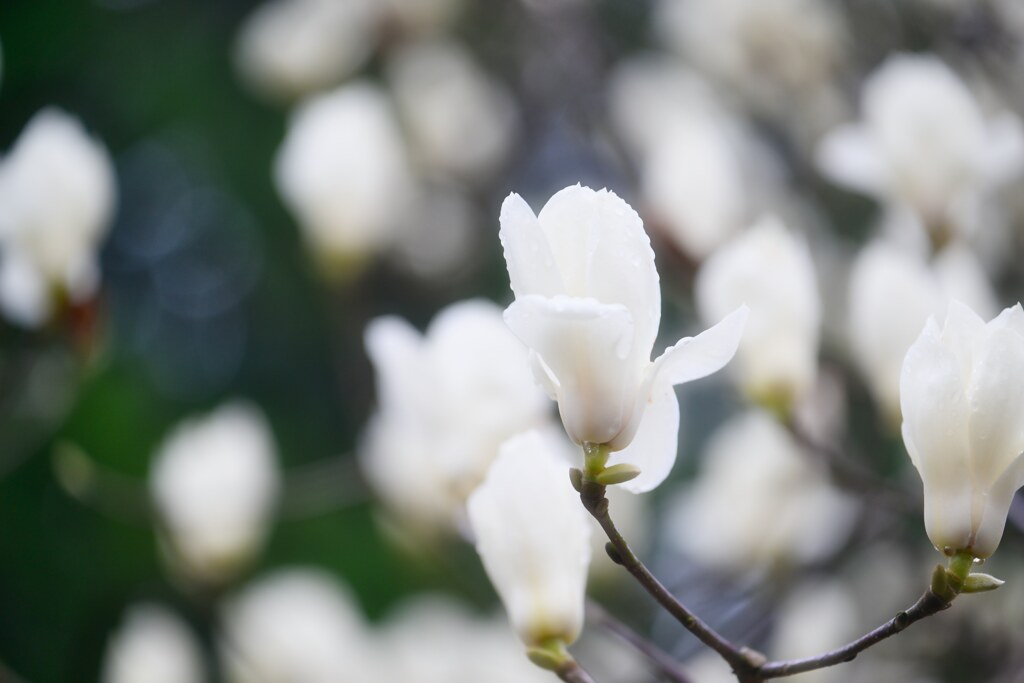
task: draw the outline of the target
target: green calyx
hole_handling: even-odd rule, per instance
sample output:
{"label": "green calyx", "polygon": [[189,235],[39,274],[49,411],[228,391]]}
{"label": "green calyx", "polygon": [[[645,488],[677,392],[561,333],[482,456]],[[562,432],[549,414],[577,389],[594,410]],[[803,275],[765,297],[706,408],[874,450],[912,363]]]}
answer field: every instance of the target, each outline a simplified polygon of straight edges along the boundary
{"label": "green calyx", "polygon": [[931,584],[931,591],[947,602],[951,602],[959,594],[987,592],[997,589],[1006,582],[985,573],[971,573],[977,560],[972,553],[965,551],[958,551],[951,555],[947,566],[937,565],[933,572]]}
{"label": "green calyx", "polygon": [[595,444],[587,443],[583,445],[584,455],[584,469],[576,470],[580,474],[570,473],[574,487],[581,491],[582,482],[591,482],[604,486],[619,484],[632,480],[640,474],[641,470],[633,464],[624,463],[608,466],[610,450],[606,444]]}
{"label": "green calyx", "polygon": [[560,638],[549,638],[527,649],[526,653],[531,662],[543,669],[551,671],[557,671],[573,661],[572,655],[568,652],[565,642]]}

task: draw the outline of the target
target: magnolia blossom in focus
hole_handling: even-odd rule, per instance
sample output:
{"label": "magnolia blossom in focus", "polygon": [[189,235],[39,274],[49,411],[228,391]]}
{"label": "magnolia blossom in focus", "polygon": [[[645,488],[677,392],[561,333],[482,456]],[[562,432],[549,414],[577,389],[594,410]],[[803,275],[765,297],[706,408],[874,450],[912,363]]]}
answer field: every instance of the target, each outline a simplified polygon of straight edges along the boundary
{"label": "magnolia blossom in focus", "polygon": [[396,54],[389,65],[389,74],[400,116],[407,129],[416,158],[428,171],[464,181],[475,182],[492,173],[507,155],[513,142],[518,122],[515,102],[506,88],[488,75],[474,62],[470,54],[456,43],[436,41],[407,47]]}
{"label": "magnolia blossom in focus", "polygon": [[771,405],[788,405],[804,396],[813,386],[817,372],[817,357],[821,320],[821,305],[812,257],[806,242],[773,217],[767,217],[714,253],[699,270],[695,286],[698,307],[705,322],[718,320],[745,302],[751,311],[739,350],[737,369],[741,384],[748,394]]}
{"label": "magnolia blossom in focus", "polygon": [[172,431],[161,446],[155,458],[150,477],[151,494],[162,522],[169,556],[176,568],[199,580],[217,583],[230,578],[261,549],[279,489],[279,482],[273,438],[265,418],[254,408],[241,404],[227,404],[206,416],[185,421]]}
{"label": "magnolia blossom in focus", "polygon": [[816,469],[814,459],[804,452],[787,431],[769,414],[755,410],[731,419],[718,429],[706,446],[700,475],[693,485],[675,498],[667,516],[666,541],[695,560],[712,568],[736,572],[812,562],[826,558],[844,542],[852,529],[857,509],[856,502],[832,486],[826,472]]}
{"label": "magnolia blossom in focus", "polygon": [[953,298],[965,301],[974,309],[990,316],[996,312],[995,298],[983,269],[971,252],[957,243],[946,246],[930,266],[913,254],[882,241],[875,241],[860,252],[850,275],[848,302],[848,338],[851,352],[884,414],[896,425],[900,415],[899,394],[900,374],[906,352],[920,333],[928,317],[943,313],[947,302]]}
{"label": "magnolia blossom in focus", "polygon": [[373,680],[374,667],[368,649],[366,626],[353,597],[329,574],[315,569],[286,569],[262,578],[229,600],[223,614],[224,631],[221,646],[230,683],[340,683]]}
{"label": "magnolia blossom in focus", "polygon": [[372,418],[360,450],[360,462],[370,484],[403,521],[423,530],[453,530],[463,518],[464,500],[483,479],[502,442],[517,433],[549,422],[549,403],[531,378],[527,354],[502,321],[501,310],[489,301],[476,300],[457,303],[441,311],[423,335],[399,317],[377,318],[366,328],[366,347],[377,373],[378,410]]}
{"label": "magnolia blossom in focus", "polygon": [[154,604],[141,604],[131,608],[109,643],[104,660],[101,678],[102,683],[202,683],[206,680],[205,669],[199,644],[186,625],[176,616],[164,608]]}
{"label": "magnolia blossom in focus", "polygon": [[415,195],[415,186],[400,131],[388,99],[378,88],[360,81],[316,97],[303,104],[293,116],[275,164],[275,181],[282,198],[295,216],[314,255],[328,269],[339,269],[390,243]]}
{"label": "magnolia blossom in focus", "polygon": [[839,127],[825,137],[818,150],[818,165],[833,181],[894,205],[911,207],[937,236],[959,224],[991,188],[1019,172],[1024,163],[1024,139],[1019,118],[1007,112],[988,118],[968,88],[951,69],[935,57],[901,54],[890,57],[864,84],[861,97],[863,122]]}
{"label": "magnolia blossom in focus", "polygon": [[639,217],[628,204],[608,190],[595,191],[578,185],[559,191],[536,216],[520,196],[512,193],[502,205],[500,234],[515,300],[505,311],[505,320],[514,333],[530,348],[534,374],[557,403],[566,432],[578,444],[606,445],[612,452],[611,463],[630,463],[640,468],[642,474],[622,486],[634,492],[646,492],[665,480],[675,460],[680,412],[673,386],[712,374],[724,366],[736,352],[748,311],[740,307],[714,327],[693,338],[683,338],[652,363],[650,357],[659,326],[661,309],[659,280],[650,243]]}
{"label": "magnolia blossom in focus", "polygon": [[258,91],[275,98],[290,99],[333,86],[354,73],[369,59],[375,44],[379,25],[383,16],[380,0],[272,0],[257,8],[246,20],[241,29],[236,50],[236,61],[243,76]]}
{"label": "magnolia blossom in focus", "polygon": [[988,324],[966,306],[954,300],[950,305],[942,328],[932,316],[908,352],[901,371],[900,394],[903,417],[903,438],[908,452],[924,483],[925,526],[932,543],[946,554],[963,551],[980,558],[989,557],[999,545],[1014,492],[1024,484],[1024,312],[1020,304],[1006,309]]}
{"label": "magnolia blossom in focus", "polygon": [[61,110],[49,108],[37,113],[26,126],[11,151],[0,163],[0,307],[8,319],[25,326],[38,326],[50,318],[56,294],[64,294],[74,301],[82,301],[93,295],[99,283],[98,250],[111,222],[116,192],[114,169],[106,149],[88,134],[78,120]]}
{"label": "magnolia blossom in focus", "polygon": [[540,432],[530,431],[506,441],[483,482],[469,498],[468,513],[477,548],[489,577],[504,605],[514,628],[526,646],[536,646],[553,639],[568,645],[576,640],[583,626],[585,586],[590,558],[590,527],[587,515],[569,481],[564,460],[558,451],[561,442],[544,437]]}
{"label": "magnolia blossom in focus", "polygon": [[418,598],[402,606],[386,620],[381,634],[375,638],[379,661],[388,674],[380,678],[380,682],[409,681],[420,683],[549,683],[552,675],[533,665],[523,656],[522,649],[505,618],[479,617],[450,598],[431,596]]}

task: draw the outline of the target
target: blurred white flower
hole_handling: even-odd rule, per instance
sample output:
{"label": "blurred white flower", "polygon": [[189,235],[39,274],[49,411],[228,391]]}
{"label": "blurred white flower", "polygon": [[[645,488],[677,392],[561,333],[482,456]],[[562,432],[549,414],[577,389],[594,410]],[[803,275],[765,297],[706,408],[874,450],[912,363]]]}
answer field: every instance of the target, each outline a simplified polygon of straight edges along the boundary
{"label": "blurred white flower", "polygon": [[818,165],[825,174],[838,183],[891,204],[912,208],[931,231],[944,232],[954,227],[990,189],[1018,173],[1024,165],[1024,139],[1019,118],[1007,111],[988,119],[970,90],[950,68],[934,56],[901,54],[890,57],[864,84],[861,96],[862,122],[838,127],[823,139],[818,151]]}
{"label": "blurred white flower", "polygon": [[290,121],[288,132],[275,162],[275,180],[279,192],[296,219],[314,255],[328,268],[342,268],[390,243],[416,193],[404,145],[390,102],[380,90],[368,83],[356,82],[316,97],[301,105]]}
{"label": "blurred white flower", "polygon": [[650,243],[639,217],[628,204],[608,190],[596,191],[576,185],[556,193],[537,216],[520,196],[512,193],[502,205],[500,234],[515,300],[504,312],[507,324],[530,349],[535,375],[558,405],[567,434],[578,444],[604,444],[613,451],[610,462],[638,465],[642,474],[622,486],[635,493],[651,490],[666,478],[675,460],[680,412],[673,386],[712,374],[725,365],[736,351],[746,317],[746,309],[738,309],[719,324],[694,338],[683,338],[652,363],[650,358],[660,322],[661,309],[659,280]]}
{"label": "blurred white flower", "polygon": [[856,501],[833,487],[828,478],[776,420],[764,412],[752,410],[729,420],[716,431],[705,448],[699,479],[672,500],[666,518],[667,542],[705,566],[736,572],[813,562],[827,557],[844,543],[852,529],[857,510]]}
{"label": "blurred white flower", "polygon": [[409,46],[396,53],[389,65],[389,76],[400,116],[407,129],[416,160],[429,172],[468,182],[476,182],[489,176],[507,156],[515,137],[518,121],[516,102],[506,88],[483,71],[464,48],[451,41],[432,41]]}
{"label": "blurred white flower", "polygon": [[99,283],[98,251],[112,218],[116,192],[115,174],[109,155],[100,142],[90,137],[77,119],[59,109],[48,108],[37,113],[25,127],[10,153],[0,163],[0,307],[8,318],[20,325],[39,326],[51,315],[55,294],[64,293],[73,301],[83,301],[94,293]]}
{"label": "blurred white flower", "polygon": [[699,311],[705,322],[717,320],[744,303],[751,311],[739,349],[736,369],[740,384],[749,395],[770,405],[790,406],[804,397],[813,387],[817,373],[817,359],[821,320],[821,306],[813,260],[805,240],[791,231],[775,217],[766,217],[710,256],[697,275],[695,293]]}
{"label": "blurred white flower", "polygon": [[813,0],[661,0],[655,5],[654,28],[668,46],[741,94],[756,106],[773,111],[788,108],[792,115],[792,96],[809,94],[829,84],[844,56],[845,35],[841,18],[832,4]]}
{"label": "blurred white flower", "polygon": [[170,561],[188,577],[215,583],[229,579],[262,548],[280,485],[272,434],[264,416],[249,405],[235,403],[222,406],[208,415],[183,421],[167,436],[155,457],[150,476],[150,491],[162,523]]}
{"label": "blurred white flower", "polygon": [[389,616],[377,640],[378,657],[389,674],[380,681],[412,681],[425,683],[549,683],[551,674],[535,666],[523,655],[522,647],[509,627],[507,619],[483,618],[472,614],[449,598],[433,596],[417,598],[414,602],[402,605],[398,612]]}
{"label": "blurred white flower", "polygon": [[374,671],[365,624],[353,597],[333,576],[316,569],[286,569],[262,578],[228,601],[223,613],[224,629],[220,644],[229,683],[362,683],[373,678]]}
{"label": "blurred white flower", "polygon": [[357,72],[369,58],[374,48],[383,11],[379,0],[272,0],[257,8],[245,21],[240,32],[236,48],[236,63],[242,75],[250,85],[262,94],[281,99],[291,99],[333,86]]}
{"label": "blurred white flower", "polygon": [[900,387],[904,444],[924,483],[925,530],[935,547],[944,552],[965,551],[983,559],[994,553],[1000,541],[1013,495],[1024,483],[1024,311],[1019,304],[1007,309],[987,324],[965,305],[955,301],[950,303],[942,329],[932,316],[908,352],[902,368]]}
{"label": "blurred white flower", "polygon": [[427,280],[446,281],[472,271],[479,261],[481,235],[477,227],[483,224],[480,213],[465,190],[441,184],[424,183],[406,214],[392,247],[392,258],[398,265],[417,277]]}
{"label": "blurred white flower", "polygon": [[900,372],[906,352],[920,333],[928,316],[942,313],[951,298],[963,300],[986,315],[994,314],[996,307],[994,296],[983,269],[969,250],[955,243],[944,248],[931,267],[919,258],[882,241],[875,241],[861,251],[850,274],[848,305],[848,338],[851,352],[882,411],[893,424],[898,424],[900,414],[899,397]]}
{"label": "blurred white flower", "polygon": [[424,34],[436,34],[449,29],[458,17],[465,4],[465,0],[377,0],[389,13],[390,18],[404,31],[415,35]]}
{"label": "blurred white flower", "polygon": [[[859,617],[857,600],[845,584],[836,580],[798,583],[779,608],[770,651],[773,657],[781,659],[796,659],[818,655],[841,646],[858,636]],[[849,672],[845,666],[837,666],[795,676],[793,680],[799,683],[837,683],[848,680]]]}
{"label": "blurred white flower", "polygon": [[590,527],[586,513],[570,483],[564,458],[560,454],[561,443],[532,430],[505,442],[484,481],[468,499],[468,513],[477,548],[489,577],[504,605],[515,630],[526,645],[536,646],[554,638],[567,645],[576,640],[583,626],[586,581],[590,558]]}
{"label": "blurred white flower", "polygon": [[163,607],[153,604],[139,604],[129,609],[122,623],[109,642],[103,664],[101,679],[102,683],[203,683],[206,679],[202,656],[198,642],[181,619]]}
{"label": "blurred white flower", "polygon": [[378,410],[370,422],[360,453],[360,462],[369,482],[401,519],[423,530],[452,530],[463,520],[465,499],[482,480],[503,441],[524,430],[545,425],[550,419],[549,403],[533,381],[526,352],[504,324],[499,307],[485,300],[470,300],[444,308],[423,335],[397,316],[374,319],[365,331],[366,347],[377,373]]}

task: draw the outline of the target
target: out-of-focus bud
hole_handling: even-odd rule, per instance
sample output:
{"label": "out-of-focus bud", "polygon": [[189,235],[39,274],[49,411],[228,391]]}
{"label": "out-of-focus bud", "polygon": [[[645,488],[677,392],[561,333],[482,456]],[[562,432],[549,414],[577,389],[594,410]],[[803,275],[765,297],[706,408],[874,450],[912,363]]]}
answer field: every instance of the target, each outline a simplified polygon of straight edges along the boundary
{"label": "out-of-focus bud", "polygon": [[660,321],[660,286],[649,239],[639,217],[625,201],[608,190],[597,191],[576,185],[555,193],[537,216],[519,195],[511,194],[502,205],[500,234],[515,300],[505,311],[505,320],[516,335],[530,348],[535,374],[558,404],[565,430],[577,444],[605,445],[611,452],[610,465],[627,463],[638,467],[642,474],[622,485],[635,494],[653,489],[667,477],[676,457],[679,415],[674,385],[702,378],[721,369],[735,354],[748,312],[742,307],[696,337],[682,339],[652,362],[650,358]]}
{"label": "out-of-focus bud", "polygon": [[735,572],[813,562],[827,557],[844,543],[852,529],[857,509],[856,501],[833,487],[827,477],[776,420],[762,411],[751,411],[729,420],[716,431],[705,449],[700,476],[692,486],[679,494],[671,505],[666,524],[666,541],[705,566]]}
{"label": "out-of-focus bud", "polygon": [[141,604],[133,607],[128,611],[121,625],[110,641],[105,656],[101,677],[102,683],[203,683],[206,679],[204,664],[198,643],[186,625],[177,617],[163,607],[153,604]]}
{"label": "out-of-focus bud", "polygon": [[378,410],[372,418],[360,452],[360,462],[371,484],[402,522],[422,532],[455,530],[464,519],[464,501],[483,479],[503,440],[528,429],[543,426],[550,421],[549,402],[532,379],[526,352],[504,324],[500,309],[490,301],[476,300],[454,304],[440,313],[423,336],[405,321],[395,317],[377,318],[366,330],[366,347],[377,373]]}
{"label": "out-of-focus bud", "polygon": [[57,297],[66,296],[77,303],[93,295],[99,283],[98,249],[109,227],[115,203],[116,184],[113,166],[106,149],[97,140],[90,138],[78,120],[61,110],[49,108],[37,113],[24,129],[13,148],[0,165],[0,308],[9,319],[18,324],[33,327],[42,324],[50,317]]}
{"label": "out-of-focus bud", "polygon": [[279,489],[279,479],[272,435],[265,419],[255,408],[242,404],[227,404],[206,416],[185,421],[169,434],[156,455],[150,477],[150,490],[163,527],[165,548],[173,568],[193,580],[216,584],[229,580],[261,550]]}
{"label": "out-of-focus bud", "polygon": [[275,181],[282,198],[295,217],[314,256],[330,275],[344,275],[347,269],[390,243],[415,195],[415,186],[402,138],[389,101],[380,90],[369,84],[359,82],[346,85],[330,93],[318,96],[300,106],[290,122],[288,132],[275,162]]}
{"label": "out-of-focus bud", "polygon": [[817,374],[817,357],[821,318],[821,305],[812,257],[805,241],[789,230],[776,218],[768,216],[712,255],[699,271],[695,286],[698,307],[705,322],[716,320],[744,303],[751,311],[739,350],[737,371],[740,383],[746,393],[763,404],[786,412],[812,388]]}
{"label": "out-of-focus bud", "polygon": [[535,667],[525,658],[505,618],[482,618],[472,614],[461,605],[441,596],[420,597],[411,603],[402,605],[398,612],[388,617],[378,641],[378,662],[382,662],[389,675],[379,679],[383,683],[387,681],[413,681],[420,683],[548,683],[552,675]]}
{"label": "out-of-focus bud", "polygon": [[518,122],[516,104],[506,88],[482,71],[465,50],[453,42],[436,41],[407,47],[396,54],[390,64],[389,74],[400,116],[409,134],[415,158],[428,172],[470,183],[486,179],[506,157],[514,140]]}
{"label": "out-of-focus bud", "polygon": [[538,431],[529,431],[504,443],[484,482],[468,499],[468,513],[477,548],[485,568],[507,611],[512,624],[522,641],[529,647],[541,646],[553,641],[568,645],[576,640],[583,626],[585,586],[590,558],[590,528],[586,513],[569,481],[564,459],[558,452],[562,442],[545,437]]}
{"label": "out-of-focus bud", "polygon": [[939,244],[946,242],[959,217],[986,192],[1024,168],[1024,137],[1018,117],[1006,112],[988,120],[971,92],[953,71],[936,57],[901,54],[890,57],[864,84],[861,100],[863,122],[835,128],[822,142],[818,152],[818,165],[833,181],[898,206],[908,206],[918,214]]}
{"label": "out-of-focus bud", "polygon": [[1014,492],[1024,484],[1024,312],[1019,304],[1005,310],[988,324],[966,306],[955,301],[950,304],[942,329],[932,317],[907,353],[901,373],[900,394],[903,417],[903,438],[908,452],[924,483],[925,528],[934,546],[948,555],[964,552],[979,558],[989,557],[999,545]]}
{"label": "out-of-focus bud", "polygon": [[920,333],[928,316],[942,313],[949,299],[958,298],[988,315],[995,312],[994,296],[983,269],[970,251],[958,244],[950,244],[939,255],[931,268],[921,259],[884,242],[876,241],[864,249],[857,258],[850,276],[848,302],[848,337],[853,355],[883,413],[893,425],[898,424],[900,415],[899,394],[900,372],[907,350]]}
{"label": "out-of-focus bud", "polygon": [[375,668],[371,660],[364,620],[353,597],[330,575],[315,569],[286,569],[262,578],[228,601],[223,614],[224,631],[220,645],[230,683],[336,683],[342,681],[388,680],[374,678]]}
{"label": "out-of-focus bud", "polygon": [[261,94],[278,99],[293,99],[333,86],[355,73],[369,58],[376,42],[379,24],[383,15],[379,0],[273,0],[258,7],[243,23],[236,47],[236,63],[245,80]]}

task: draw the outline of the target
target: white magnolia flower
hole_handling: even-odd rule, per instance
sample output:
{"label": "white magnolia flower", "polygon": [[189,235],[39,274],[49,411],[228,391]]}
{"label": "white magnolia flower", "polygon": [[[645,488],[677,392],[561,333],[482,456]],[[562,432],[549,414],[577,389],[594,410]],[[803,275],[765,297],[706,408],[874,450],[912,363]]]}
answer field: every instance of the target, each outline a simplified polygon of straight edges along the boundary
{"label": "white magnolia flower", "polygon": [[74,301],[83,301],[94,293],[99,283],[98,250],[109,227],[114,208],[116,187],[113,165],[107,152],[100,142],[90,137],[77,119],[58,109],[48,108],[36,114],[24,129],[11,151],[0,163],[0,307],[9,318],[20,325],[36,326],[46,321],[52,310],[54,292],[64,292]]}
{"label": "white magnolia flower", "polygon": [[366,347],[377,373],[378,410],[369,425],[359,459],[370,483],[401,519],[423,529],[444,530],[455,528],[464,516],[464,501],[484,477],[502,442],[517,433],[549,422],[549,403],[531,378],[527,353],[503,323],[500,308],[485,300],[471,300],[452,305],[441,312],[423,335],[399,317],[377,318],[366,329]]}
{"label": "white magnolia flower", "polygon": [[224,611],[224,632],[221,647],[230,683],[360,683],[372,679],[373,666],[369,659],[366,626],[352,595],[329,574],[315,569],[286,569],[262,578],[229,601]]}
{"label": "white magnolia flower", "polygon": [[450,598],[430,595],[402,605],[396,613],[389,616],[377,641],[379,661],[383,662],[388,675],[380,679],[382,683],[389,681],[412,681],[425,683],[550,683],[551,673],[534,666],[523,654],[522,649],[504,616],[498,619],[474,615]]}
{"label": "white magnolia flower", "polygon": [[538,431],[530,431],[506,441],[484,481],[468,499],[468,513],[477,548],[489,577],[504,605],[515,630],[526,645],[535,646],[555,638],[567,644],[574,642],[583,628],[584,598],[590,556],[590,528],[587,515],[569,481],[565,462],[558,452],[560,441],[547,439]]}
{"label": "white magnolia flower", "polygon": [[626,462],[640,467],[641,475],[623,485],[633,492],[649,491],[665,479],[675,460],[680,409],[672,386],[706,376],[724,367],[736,351],[748,311],[742,307],[714,327],[693,338],[683,338],[652,363],[650,357],[659,327],[661,308],[659,280],[650,243],[640,219],[630,206],[607,189],[598,192],[576,185],[556,193],[537,216],[519,195],[511,194],[501,207],[501,238],[515,300],[505,311],[505,322],[530,349],[535,375],[558,405],[566,431],[576,443],[609,446],[612,464]]}
{"label": "white magnolia flower", "polygon": [[112,637],[106,652],[101,677],[102,683],[203,683],[206,679],[202,655],[198,643],[186,625],[176,616],[164,608],[155,604],[141,604],[133,607],[127,612],[123,622]]}
{"label": "white magnolia flower", "polygon": [[279,489],[279,482],[273,438],[265,418],[254,408],[241,404],[227,404],[206,416],[185,421],[173,430],[162,444],[155,458],[150,477],[151,494],[161,519],[171,561],[189,576],[205,581],[219,582],[229,578],[261,549]]}
{"label": "white magnolia flower", "polygon": [[745,302],[751,311],[738,352],[738,372],[740,383],[751,396],[766,400],[781,400],[788,404],[803,397],[813,386],[817,373],[817,356],[821,322],[821,305],[812,257],[806,242],[773,217],[766,217],[713,254],[702,266],[696,279],[695,290],[698,307],[705,322],[718,320]]}
{"label": "white magnolia flower", "polygon": [[1006,112],[988,120],[970,90],[949,67],[935,57],[901,54],[890,57],[864,84],[861,99],[863,122],[838,127],[823,140],[818,151],[818,164],[824,173],[838,183],[896,205],[913,208],[931,230],[947,230],[958,216],[971,213],[970,205],[991,188],[1019,171],[1024,164],[1024,139],[1019,118]]}
{"label": "white magnolia flower", "polygon": [[291,99],[336,85],[359,70],[369,58],[374,48],[383,12],[378,0],[273,0],[260,6],[245,20],[238,38],[236,61],[242,76],[259,92],[276,98]]}
{"label": "white magnolia flower", "polygon": [[1013,495],[1024,483],[1024,311],[1019,304],[1005,310],[987,325],[977,314],[959,302],[951,302],[942,329],[932,316],[908,352],[903,365],[900,387],[904,444],[924,483],[925,526],[932,543],[943,552],[966,551],[981,559],[992,554],[999,544]]}
{"label": "white magnolia flower", "polygon": [[852,354],[884,414],[897,424],[900,416],[899,397],[900,372],[906,352],[920,333],[928,317],[943,313],[949,300],[954,298],[962,300],[986,315],[995,314],[994,296],[983,269],[971,252],[957,243],[945,247],[931,266],[912,254],[881,241],[876,241],[865,248],[858,256],[850,275],[848,299],[848,338]]}
{"label": "white magnolia flower", "polygon": [[842,545],[852,529],[857,509],[856,501],[831,486],[827,473],[816,468],[813,460],[778,422],[766,412],[751,410],[728,421],[717,430],[705,448],[700,475],[693,485],[674,499],[667,515],[667,542],[706,566],[736,572],[812,562],[825,558]]}
{"label": "white magnolia flower", "polygon": [[346,85],[330,93],[318,96],[302,105],[293,117],[275,165],[275,181],[282,198],[295,216],[313,253],[326,265],[345,265],[346,260],[357,259],[387,245],[393,238],[416,191],[403,141],[389,101],[379,88],[360,82]]}
{"label": "white magnolia flower", "polygon": [[454,42],[435,41],[410,46],[398,52],[389,65],[389,75],[400,115],[406,126],[416,158],[428,171],[464,181],[473,182],[489,176],[506,157],[513,143],[518,120],[515,102],[507,89],[483,71],[466,51]]}

